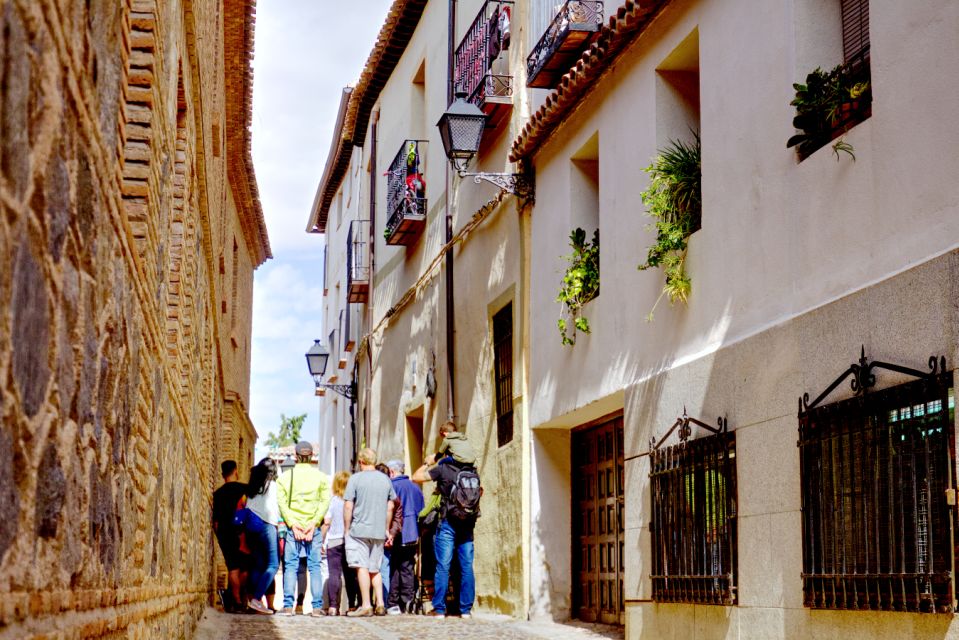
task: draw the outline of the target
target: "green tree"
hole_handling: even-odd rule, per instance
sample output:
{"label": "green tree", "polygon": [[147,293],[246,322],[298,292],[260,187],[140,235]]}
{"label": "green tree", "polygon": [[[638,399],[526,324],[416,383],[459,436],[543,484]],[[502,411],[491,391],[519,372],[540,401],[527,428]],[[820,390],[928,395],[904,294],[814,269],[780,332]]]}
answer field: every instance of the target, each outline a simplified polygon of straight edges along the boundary
{"label": "green tree", "polygon": [[294,444],[300,440],[303,424],[308,414],[303,414],[296,416],[288,417],[281,413],[281,422],[277,435],[270,431],[266,440],[266,444],[270,449],[275,450],[282,447]]}

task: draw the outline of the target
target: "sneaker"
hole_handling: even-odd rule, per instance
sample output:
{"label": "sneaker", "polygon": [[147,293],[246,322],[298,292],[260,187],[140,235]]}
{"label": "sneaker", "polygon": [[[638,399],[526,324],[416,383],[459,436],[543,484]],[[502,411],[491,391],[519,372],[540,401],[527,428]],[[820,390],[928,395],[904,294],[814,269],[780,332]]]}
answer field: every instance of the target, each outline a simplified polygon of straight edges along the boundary
{"label": "sneaker", "polygon": [[295,612],[294,608],[290,607],[285,607],[279,611],[279,615],[288,616],[294,616]]}
{"label": "sneaker", "polygon": [[446,616],[445,613],[433,610],[427,614],[426,615],[431,618],[438,619],[445,619]]}
{"label": "sneaker", "polygon": [[464,613],[460,615],[461,619],[471,619],[472,617],[470,613]]}
{"label": "sneaker", "polygon": [[393,615],[401,615],[403,612],[399,606],[394,605],[394,606],[389,607],[386,611],[387,614],[392,616]]}
{"label": "sneaker", "polygon": [[387,610],[385,607],[381,606],[377,606],[374,610],[374,615],[377,616],[386,616],[387,614]]}
{"label": "sneaker", "polygon": [[317,608],[313,609],[311,613],[311,617],[325,617],[328,615],[326,611],[322,609],[315,609]]}
{"label": "sneaker", "polygon": [[369,617],[373,616],[373,609],[370,607],[362,607],[350,612],[347,615],[350,617]]}
{"label": "sneaker", "polygon": [[259,614],[264,615],[273,615],[273,612],[258,600],[250,599],[247,604],[248,608],[254,611]]}

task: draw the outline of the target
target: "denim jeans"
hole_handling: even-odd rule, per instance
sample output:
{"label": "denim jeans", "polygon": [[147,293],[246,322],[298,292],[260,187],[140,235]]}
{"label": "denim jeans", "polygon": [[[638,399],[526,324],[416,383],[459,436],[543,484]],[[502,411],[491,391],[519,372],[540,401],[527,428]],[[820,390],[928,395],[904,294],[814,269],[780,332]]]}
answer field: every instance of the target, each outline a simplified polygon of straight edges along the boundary
{"label": "denim jeans", "polygon": [[284,593],[283,608],[293,608],[295,601],[294,595],[297,584],[297,571],[299,563],[300,549],[306,553],[308,571],[310,576],[312,603],[314,609],[322,609],[323,581],[321,566],[321,549],[322,541],[318,531],[312,541],[296,541],[291,529],[286,535],[284,558],[283,589]]}
{"label": "denim jeans", "polygon": [[262,598],[266,592],[269,585],[275,577],[279,566],[278,556],[277,533],[276,525],[265,522],[254,513],[250,512],[246,525],[247,544],[250,546],[253,566],[249,578],[250,589],[252,598],[258,600]]}
{"label": "denim jeans", "polygon": [[471,613],[475,592],[475,582],[473,570],[474,544],[471,537],[456,531],[445,518],[439,525],[434,537],[434,549],[437,563],[435,572],[433,606],[434,611],[446,614],[446,595],[448,588],[450,568],[454,551],[457,555],[461,573],[461,579],[459,593],[460,610],[461,614]]}
{"label": "denim jeans", "polygon": [[391,548],[385,548],[382,563],[381,561],[380,573],[383,585],[383,600],[385,604],[388,600],[390,587],[390,566]]}

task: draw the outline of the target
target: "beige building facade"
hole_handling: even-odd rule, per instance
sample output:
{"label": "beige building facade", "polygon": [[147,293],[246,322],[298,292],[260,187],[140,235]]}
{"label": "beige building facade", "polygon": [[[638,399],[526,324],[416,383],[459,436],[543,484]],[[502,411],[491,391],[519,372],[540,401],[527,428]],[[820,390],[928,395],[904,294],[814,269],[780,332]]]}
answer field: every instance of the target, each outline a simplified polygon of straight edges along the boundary
{"label": "beige building facade", "polygon": [[[955,288],[959,235],[952,149],[959,134],[945,112],[956,92],[937,71],[955,67],[959,52],[949,35],[959,24],[959,14],[948,1],[908,8],[854,0],[732,3],[657,0],[648,2],[456,3],[453,20],[446,3],[395,2],[359,81],[345,93],[328,161],[307,230],[326,233],[328,300],[325,333],[342,326],[341,313],[359,314],[355,350],[329,361],[353,372],[357,440],[415,467],[437,444],[436,428],[451,415],[477,446],[486,494],[477,537],[478,607],[522,617],[596,620],[624,624],[629,638],[952,637],[955,600],[953,545],[955,450],[946,434],[954,434]],[[674,140],[690,142],[701,139],[702,221],[688,239],[684,268],[692,283],[687,303],[662,301],[663,270],[637,270],[655,239],[641,194],[650,186],[644,167]],[[451,172],[434,126],[451,100],[446,88],[479,25],[509,8],[510,48],[484,49],[477,67],[493,81],[477,102],[491,117],[470,171],[534,171],[535,204]],[[786,148],[794,129],[794,84],[837,66],[867,84],[872,103],[847,101],[819,150]],[[582,309],[592,328],[571,346],[561,343],[559,291],[572,229],[600,236],[600,294]],[[510,312],[512,440],[503,442],[499,391],[502,314]],[[931,448],[933,463],[910,458],[909,437]],[[347,224],[362,228],[369,250],[356,248]],[[683,571],[683,553],[703,556],[695,572]],[[370,276],[355,288],[355,255]],[[455,339],[446,342],[450,308]],[[878,449],[876,432],[893,444]],[[707,448],[712,458],[688,461]],[[407,183],[391,191],[394,174]]]}
{"label": "beige building facade", "polygon": [[[476,536],[477,607],[525,617],[528,585],[524,545],[502,545],[502,540],[524,536],[525,485],[528,477],[525,428],[524,365],[521,354],[523,324],[524,206],[516,197],[501,195],[495,187],[460,178],[450,169],[435,125],[450,102],[447,89],[449,7],[444,3],[395,1],[377,43],[356,85],[345,92],[331,152],[315,201],[307,231],[325,232],[327,305],[324,344],[335,334],[328,370],[341,382],[356,376],[356,446],[371,445],[383,459],[401,458],[411,473],[439,448],[438,426],[453,418],[478,453],[485,494]],[[510,172],[508,144],[519,128],[523,107],[519,92],[523,45],[501,51],[487,70],[498,84],[481,103],[494,114],[473,169]],[[454,48],[476,36],[478,24],[485,25],[507,6],[520,13],[512,4],[471,1],[455,3]],[[328,429],[345,435],[348,416],[343,397],[326,391]],[[346,339],[341,318],[350,318],[350,339]],[[494,363],[501,363],[498,396]],[[355,339],[355,350],[345,353],[345,346]],[[455,332],[448,342],[448,320]]]}
{"label": "beige building facade", "polygon": [[218,555],[210,530],[211,491],[220,484],[219,462],[229,456],[248,472],[256,435],[248,415],[253,270],[271,255],[249,156],[253,3],[133,0],[78,3],[9,0],[1,3],[2,134],[0,138],[0,251],[4,277],[0,279],[0,547],[0,634],[11,637],[188,638],[203,608],[212,601]]}
{"label": "beige building facade", "polygon": [[[511,148],[513,158],[534,165],[538,192],[531,216],[529,423],[532,433],[531,559],[532,613],[622,619],[629,638],[939,638],[956,636],[953,544],[955,439],[934,443],[929,433],[954,433],[953,394],[957,323],[955,282],[959,241],[954,149],[959,132],[940,105],[956,101],[955,89],[938,81],[936,70],[956,67],[959,55],[953,36],[959,16],[953,3],[800,2],[628,2],[602,30],[597,43],[534,114]],[[647,322],[663,286],[662,269],[637,270],[655,237],[640,196],[650,183],[643,169],[671,140],[691,140],[692,131],[701,136],[702,224],[690,237],[685,266],[692,283],[688,304],[661,302]],[[852,9],[865,16],[866,67],[873,93],[871,112],[802,161],[785,143],[794,133],[793,88],[815,69],[862,63],[849,55],[849,15]],[[600,230],[600,295],[583,309],[593,329],[571,348],[560,343],[555,298],[571,228]],[[668,570],[684,540],[696,540],[707,559],[694,576]],[[731,471],[683,463],[712,442],[725,443]],[[906,462],[908,474],[894,465],[913,459],[904,442],[919,437],[937,462]],[[669,429],[686,414],[721,432],[724,418],[728,437],[692,423],[688,443]],[[669,495],[662,460],[667,450],[685,485]],[[589,435],[602,427],[613,431],[613,453]],[[718,494],[731,498],[706,516],[700,509]],[[903,421],[909,414],[937,424],[933,431]],[[937,389],[936,400],[915,396],[917,385]],[[876,434],[896,434],[887,448],[874,448]],[[850,145],[856,158],[832,147],[838,139]],[[613,480],[596,472],[608,458]],[[582,508],[594,491],[599,509]],[[929,540],[940,546],[936,556],[924,546]],[[858,366],[876,377],[857,379]],[[919,486],[918,503],[905,495]]]}

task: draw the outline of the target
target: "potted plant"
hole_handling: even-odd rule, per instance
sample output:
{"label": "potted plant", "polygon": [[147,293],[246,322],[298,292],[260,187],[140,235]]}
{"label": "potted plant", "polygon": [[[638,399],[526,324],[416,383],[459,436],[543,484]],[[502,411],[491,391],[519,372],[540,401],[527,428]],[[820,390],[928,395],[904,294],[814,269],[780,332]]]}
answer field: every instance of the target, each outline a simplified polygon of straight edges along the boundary
{"label": "potted plant", "polygon": [[663,290],[647,317],[648,322],[652,320],[655,308],[664,295],[668,296],[671,302],[679,301],[686,302],[691,289],[691,280],[685,269],[688,236],[701,227],[702,204],[701,193],[701,145],[698,133],[693,132],[694,142],[671,141],[644,171],[650,175],[650,187],[640,195],[649,215],[655,222],[649,226],[655,229],[657,234],[655,243],[648,249],[646,262],[638,266],[641,271],[658,266],[663,267],[665,278]]}
{"label": "potted plant", "polygon": [[[846,132],[869,115],[871,108],[871,90],[868,66],[863,64],[855,68],[847,65],[839,65],[827,72],[818,67],[807,76],[805,84],[794,83],[795,98],[789,103],[797,109],[792,125],[801,132],[789,138],[787,148],[796,147],[801,160],[823,146]],[[838,158],[839,151],[844,151],[853,157],[852,146],[843,140],[832,147]]]}

